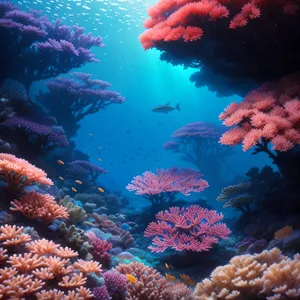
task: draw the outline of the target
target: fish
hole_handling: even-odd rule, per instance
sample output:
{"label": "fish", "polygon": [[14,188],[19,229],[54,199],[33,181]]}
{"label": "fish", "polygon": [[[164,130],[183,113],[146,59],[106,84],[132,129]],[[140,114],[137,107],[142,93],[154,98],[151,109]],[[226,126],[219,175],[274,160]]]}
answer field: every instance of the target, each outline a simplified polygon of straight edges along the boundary
{"label": "fish", "polygon": [[64,179],[64,178],[60,176],[59,179],[63,181]]}
{"label": "fish", "polygon": [[104,193],[105,192],[104,189],[103,189],[100,187],[98,187],[98,191]]}
{"label": "fish", "polygon": [[79,180],[75,180],[76,183],[81,185],[82,183],[83,182]]}
{"label": "fish", "polygon": [[76,193],[77,193],[77,190],[73,187],[72,186],[72,191]]}
{"label": "fish", "polygon": [[165,262],[165,266],[168,270],[169,269],[169,265],[166,263]]}
{"label": "fish", "polygon": [[61,165],[64,165],[64,162],[61,160],[57,160],[57,163]]}
{"label": "fish", "polygon": [[102,149],[102,147],[100,146],[97,148]]}
{"label": "fish", "polygon": [[98,161],[102,161],[102,159],[100,158],[98,158]]}
{"label": "fish", "polygon": [[152,112],[160,113],[164,113],[166,114],[176,109],[176,110],[181,111],[180,107],[180,103],[179,103],[174,107],[173,107],[169,105],[171,103],[168,103],[164,105],[160,105],[152,109]]}
{"label": "fish", "polygon": [[138,281],[137,280],[134,276],[130,274],[126,274],[126,278],[129,279],[127,280],[134,284]]}
{"label": "fish", "polygon": [[94,135],[92,133],[88,133],[90,134],[88,135],[92,137]]}

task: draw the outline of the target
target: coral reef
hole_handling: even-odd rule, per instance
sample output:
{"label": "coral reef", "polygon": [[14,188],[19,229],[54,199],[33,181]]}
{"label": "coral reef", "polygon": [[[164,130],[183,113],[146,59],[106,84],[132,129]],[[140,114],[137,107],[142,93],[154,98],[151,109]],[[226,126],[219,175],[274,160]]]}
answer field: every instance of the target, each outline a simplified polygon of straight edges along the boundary
{"label": "coral reef", "polygon": [[186,196],[192,192],[199,193],[209,186],[206,180],[201,179],[202,175],[198,171],[191,169],[181,169],[174,167],[166,170],[162,169],[156,170],[156,174],[149,171],[145,172],[142,176],[135,176],[131,183],[126,186],[126,190],[133,191],[138,195],[141,195],[145,198],[150,201],[152,206],[159,210],[167,203],[170,207],[173,203],[178,192]]}
{"label": "coral reef", "polygon": [[216,211],[204,209],[199,206],[194,205],[186,208],[172,207],[168,210],[160,212],[156,215],[158,222],[151,222],[145,231],[145,237],[154,237],[152,243],[154,244],[149,247],[149,249],[154,252],[163,252],[169,247],[179,251],[187,250],[196,252],[207,251],[222,238],[226,238],[231,232],[224,223],[218,223],[223,219],[223,215],[216,212]]}
{"label": "coral reef", "polygon": [[299,269],[300,259],[298,254],[291,258],[283,255],[279,249],[274,248],[269,251],[266,250],[259,254],[255,255],[247,255],[237,256],[231,259],[229,264],[216,268],[212,273],[209,279],[205,279],[197,285],[194,294],[196,299],[207,299],[211,298],[218,299],[246,299],[250,298],[275,299],[297,299],[300,295],[299,289],[300,283]]}
{"label": "coral reef", "polygon": [[300,45],[298,33],[289,34],[300,27],[300,22],[298,14],[298,0],[288,1],[272,1],[268,0],[258,1],[238,0],[230,1],[212,0],[214,1],[202,0],[194,1],[184,0],[180,1],[176,0],[165,1],[160,0],[147,10],[150,18],[145,21],[144,25],[147,29],[139,38],[145,50],[154,47],[163,52],[160,58],[176,65],[181,65],[199,70],[190,78],[199,86],[206,86],[213,91],[217,91],[219,96],[234,94],[244,95],[251,89],[270,80],[276,80],[283,76],[300,70],[300,62],[298,54]]}
{"label": "coral reef", "polygon": [[[95,113],[111,104],[122,104],[125,100],[119,93],[106,89],[111,86],[109,83],[96,79],[91,79],[91,74],[81,73],[77,72],[71,74],[73,78],[58,78],[48,81],[47,86],[50,92],[40,92],[37,96],[37,101],[43,105],[51,115],[55,117],[60,124],[63,124],[65,130],[68,136],[73,136],[80,127],[79,122],[81,120],[87,115]],[[56,109],[58,105],[60,109]]]}
{"label": "coral reef", "polygon": [[[79,254],[68,248],[64,248],[54,242],[43,239],[37,240],[30,242],[31,238],[29,235],[23,233],[23,227],[5,225],[0,227],[0,239],[1,247],[0,292],[4,299],[12,298],[17,299],[25,297],[30,297],[30,299],[65,299],[92,299],[93,296],[90,290],[85,287],[87,283],[89,273],[101,273],[101,266],[98,262],[91,261],[73,260]],[[18,254],[20,250],[22,250],[22,254]]]}
{"label": "coral reef", "polygon": [[1,22],[0,29],[0,33],[3,45],[7,45],[1,51],[1,56],[0,65],[2,66],[0,74],[0,83],[6,79],[11,78],[19,81],[26,85],[28,89],[32,82],[56,76],[63,73],[66,73],[73,68],[79,67],[88,62],[99,62],[94,56],[89,49],[94,46],[99,47],[104,47],[101,37],[94,37],[90,34],[85,34],[83,27],[76,26],[71,27],[62,24],[62,20],[58,19],[53,23],[49,21],[46,16],[42,16],[41,13],[35,10],[28,12],[23,11],[8,1],[0,3],[0,18]]}

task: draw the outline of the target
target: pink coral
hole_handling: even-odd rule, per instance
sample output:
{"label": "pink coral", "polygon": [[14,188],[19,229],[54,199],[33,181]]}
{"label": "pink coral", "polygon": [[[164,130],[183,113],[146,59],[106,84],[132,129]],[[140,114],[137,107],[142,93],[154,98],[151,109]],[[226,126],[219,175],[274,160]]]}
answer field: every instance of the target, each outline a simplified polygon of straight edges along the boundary
{"label": "pink coral", "polygon": [[39,184],[53,185],[53,182],[48,178],[46,173],[42,170],[29,163],[29,162],[23,159],[18,158],[15,156],[10,154],[0,153],[0,177],[7,182],[8,186],[6,187],[11,191],[15,193],[21,190],[25,187],[30,185]]}
{"label": "pink coral", "polygon": [[[241,103],[237,104],[232,104],[220,115],[220,119],[223,120],[223,124],[227,126],[237,126],[222,135],[220,142],[225,145],[236,145],[242,142],[244,152],[256,145],[262,152],[269,142],[273,144],[273,150],[284,152],[292,148],[296,145],[300,144],[300,103],[299,99],[300,93],[300,74],[293,74],[282,79],[276,84],[265,85],[258,89],[249,93]],[[265,149],[266,153],[269,150]]]}
{"label": "pink coral", "polygon": [[223,219],[223,215],[213,210],[204,209],[197,205],[193,205],[186,208],[173,207],[168,210],[162,211],[157,214],[156,217],[159,221],[150,223],[145,231],[145,237],[154,237],[153,241],[153,245],[148,248],[153,252],[162,252],[170,247],[178,251],[187,250],[199,252],[202,251],[207,251],[222,238],[226,238],[231,232],[224,223],[217,223]]}
{"label": "pink coral", "polygon": [[149,171],[145,172],[142,176],[136,176],[132,181],[126,188],[130,191],[135,191],[139,195],[152,195],[159,194],[163,192],[178,192],[184,194],[188,194],[192,192],[200,192],[207,188],[208,184],[205,180],[201,179],[202,174],[197,171],[190,169],[180,169],[175,167],[166,170],[160,169],[156,171],[157,175]]}

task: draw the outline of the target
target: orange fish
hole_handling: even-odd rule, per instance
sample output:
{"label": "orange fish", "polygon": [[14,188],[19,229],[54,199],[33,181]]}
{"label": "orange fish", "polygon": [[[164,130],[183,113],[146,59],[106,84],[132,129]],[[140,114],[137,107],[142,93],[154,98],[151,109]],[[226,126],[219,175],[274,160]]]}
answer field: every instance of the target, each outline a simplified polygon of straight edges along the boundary
{"label": "orange fish", "polygon": [[129,279],[127,280],[134,284],[138,281],[137,280],[134,276],[130,274],[126,274],[126,278]]}
{"label": "orange fish", "polygon": [[165,266],[168,270],[169,269],[169,265],[166,263],[165,262]]}
{"label": "orange fish", "polygon": [[61,160],[57,160],[57,163],[61,165],[64,165],[64,162]]}
{"label": "orange fish", "polygon": [[105,193],[103,192],[105,192],[102,188],[98,187],[99,192]]}
{"label": "orange fish", "polygon": [[79,180],[75,180],[76,183],[80,185],[82,184],[82,181]]}
{"label": "orange fish", "polygon": [[77,193],[77,190],[73,187],[72,186],[72,191],[76,193]]}

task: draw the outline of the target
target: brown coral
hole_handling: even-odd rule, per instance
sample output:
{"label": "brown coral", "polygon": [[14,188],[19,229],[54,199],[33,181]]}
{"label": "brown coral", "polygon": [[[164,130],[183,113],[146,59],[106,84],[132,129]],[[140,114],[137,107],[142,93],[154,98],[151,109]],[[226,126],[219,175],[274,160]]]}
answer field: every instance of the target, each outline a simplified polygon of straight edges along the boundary
{"label": "brown coral", "polygon": [[197,285],[194,294],[195,298],[200,300],[213,299],[220,299],[225,300],[232,299],[241,300],[250,298],[254,298],[258,295],[263,299],[288,299],[293,298],[298,299],[300,296],[300,255],[295,255],[293,259],[283,256],[279,249],[274,248],[269,251],[265,251],[260,254],[252,255],[245,255],[237,256],[231,259],[229,264],[224,266],[218,267],[213,271],[209,279],[205,279]]}
{"label": "brown coral", "polygon": [[283,239],[291,235],[293,231],[293,228],[290,226],[287,226],[283,227],[283,228],[279,230],[274,233],[274,239],[278,240]]}
{"label": "brown coral", "polygon": [[167,292],[166,288],[171,284],[159,273],[154,269],[143,264],[138,262],[133,262],[129,264],[121,264],[116,267],[117,271],[124,275],[129,274],[136,278],[137,282],[133,284],[131,283],[129,284],[128,289],[127,300],[133,300],[137,299],[142,300],[167,300]]}
{"label": "brown coral", "polygon": [[47,224],[51,223],[53,220],[62,218],[63,219],[70,217],[66,209],[56,203],[54,197],[48,194],[44,195],[33,191],[23,195],[19,200],[15,200],[11,202],[12,206],[11,210],[20,212],[28,218],[31,219],[40,219]]}

